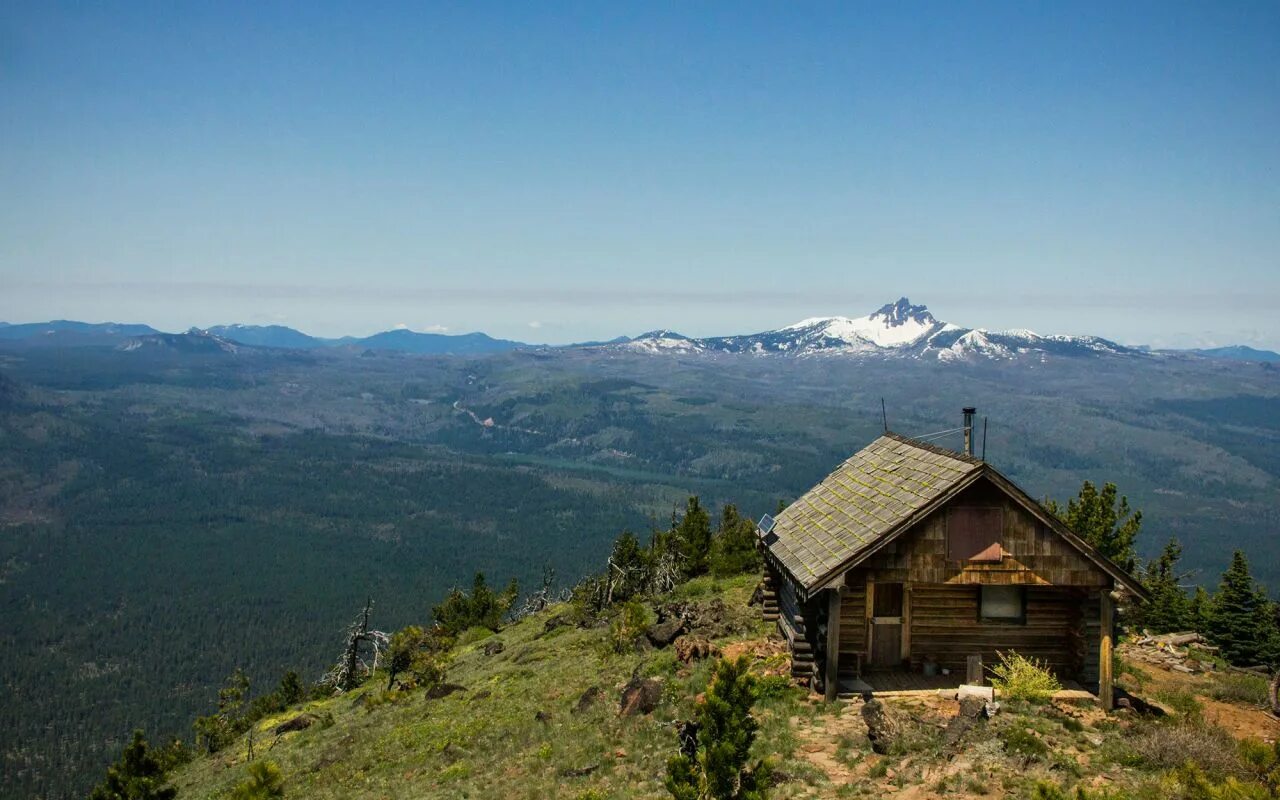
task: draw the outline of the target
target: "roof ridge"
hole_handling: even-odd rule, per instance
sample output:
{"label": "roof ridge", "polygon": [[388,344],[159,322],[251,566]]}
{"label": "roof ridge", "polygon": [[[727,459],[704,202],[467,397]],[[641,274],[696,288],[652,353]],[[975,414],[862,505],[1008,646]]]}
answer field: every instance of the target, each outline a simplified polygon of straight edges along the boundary
{"label": "roof ridge", "polygon": [[928,452],[950,458],[977,466],[984,466],[987,462],[970,455],[909,437],[895,432],[886,430],[882,436],[904,444],[909,445]]}

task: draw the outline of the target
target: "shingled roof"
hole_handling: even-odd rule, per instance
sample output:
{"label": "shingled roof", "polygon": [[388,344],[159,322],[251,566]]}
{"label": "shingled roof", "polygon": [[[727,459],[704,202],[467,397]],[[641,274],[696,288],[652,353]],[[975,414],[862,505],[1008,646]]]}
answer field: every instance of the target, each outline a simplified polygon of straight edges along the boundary
{"label": "shingled roof", "polygon": [[888,432],[845,461],[820,483],[779,513],[770,531],[760,533],[771,557],[807,592],[819,586],[850,564],[859,560],[984,476],[1118,581],[1142,598],[1148,594],[1140,583],[1094,549],[1018,487],[982,460]]}
{"label": "shingled roof", "polygon": [[969,484],[982,469],[982,461],[887,432],[838,466],[828,477],[782,511],[764,540],[772,556],[806,589],[811,588],[848,560],[876,544],[881,537],[897,528],[915,513],[960,486]]}

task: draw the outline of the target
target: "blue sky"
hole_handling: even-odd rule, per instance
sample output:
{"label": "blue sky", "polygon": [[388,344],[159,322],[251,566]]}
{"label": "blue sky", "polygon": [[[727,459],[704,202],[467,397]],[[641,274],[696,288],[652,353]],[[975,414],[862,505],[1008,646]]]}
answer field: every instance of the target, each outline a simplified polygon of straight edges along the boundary
{"label": "blue sky", "polygon": [[0,22],[0,318],[12,322],[58,317],[146,322],[169,329],[226,322],[283,323],[317,334],[368,333],[396,325],[558,342],[670,327],[695,335],[750,332],[821,314],[861,315],[903,294],[962,325],[1100,334],[1127,342],[1184,345],[1240,342],[1280,348],[1280,3],[417,4],[185,3],[8,3]]}

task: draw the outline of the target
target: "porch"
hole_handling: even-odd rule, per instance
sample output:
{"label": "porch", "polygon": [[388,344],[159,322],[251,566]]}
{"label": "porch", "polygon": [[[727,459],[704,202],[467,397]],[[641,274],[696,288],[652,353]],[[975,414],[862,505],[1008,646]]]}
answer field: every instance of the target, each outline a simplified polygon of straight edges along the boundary
{"label": "porch", "polygon": [[[841,676],[838,687],[838,697],[842,700],[857,699],[869,691],[874,697],[883,697],[942,694],[954,694],[965,681],[964,674],[930,675],[904,670],[871,670],[863,673],[862,677]],[[1087,691],[1078,683],[1068,680],[1062,682],[1064,688],[1054,695],[1054,699],[1078,702],[1097,702],[1097,696]]]}

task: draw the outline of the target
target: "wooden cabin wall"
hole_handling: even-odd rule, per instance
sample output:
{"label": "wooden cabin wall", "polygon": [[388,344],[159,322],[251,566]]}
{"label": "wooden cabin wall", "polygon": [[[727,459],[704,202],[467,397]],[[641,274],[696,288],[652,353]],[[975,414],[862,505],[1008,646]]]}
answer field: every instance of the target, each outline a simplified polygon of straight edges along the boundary
{"label": "wooden cabin wall", "polygon": [[[1084,596],[1079,590],[1054,587],[1027,587],[1025,624],[982,621],[979,617],[979,587],[963,585],[929,585],[913,584],[910,626],[912,667],[918,668],[926,657],[963,675],[967,656],[981,653],[984,665],[997,664],[997,651],[1012,651],[1046,661],[1061,678],[1078,679],[1086,666],[1088,647],[1085,640],[1087,635],[1081,612]],[[1096,640],[1093,646],[1096,665]]]}
{"label": "wooden cabin wall", "polygon": [[919,523],[860,566],[876,581],[936,584],[970,584],[1039,585],[1099,587],[1109,585],[1111,578],[1059,536],[1045,528],[1041,522],[995,486],[984,480],[965,490],[947,505],[1000,506],[1003,510],[1002,540],[1003,558],[997,563],[948,561],[946,508],[941,509]]}
{"label": "wooden cabin wall", "polygon": [[817,621],[812,603],[801,604],[795,585],[784,576],[778,589],[779,614],[778,621],[780,630],[787,639],[792,655],[791,677],[801,680],[807,680],[815,674],[817,654],[815,644]]}
{"label": "wooden cabin wall", "polygon": [[1084,663],[1078,680],[1086,690],[1096,693],[1099,687],[1099,666],[1101,627],[1100,591],[1093,591],[1083,600],[1080,608],[1083,624],[1085,642]]}
{"label": "wooden cabin wall", "polygon": [[849,575],[841,600],[839,637],[840,641],[840,670],[842,674],[853,674],[857,665],[854,654],[861,653],[865,660],[866,648],[865,644],[866,630],[865,603],[866,599],[865,574],[855,571]]}

